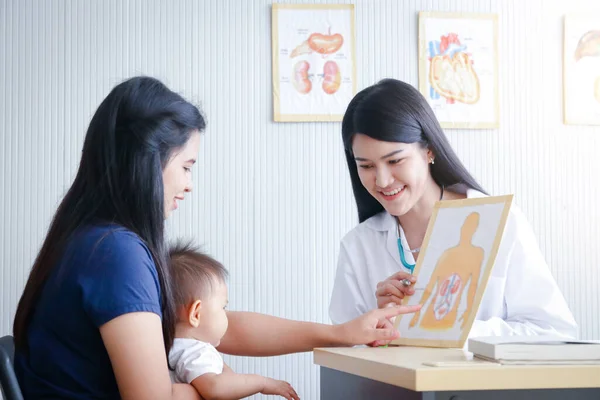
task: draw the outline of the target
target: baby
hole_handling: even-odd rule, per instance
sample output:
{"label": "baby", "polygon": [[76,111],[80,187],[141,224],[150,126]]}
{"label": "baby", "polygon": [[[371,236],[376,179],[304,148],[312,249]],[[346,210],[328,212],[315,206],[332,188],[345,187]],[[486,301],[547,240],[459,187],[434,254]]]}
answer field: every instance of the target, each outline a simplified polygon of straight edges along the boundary
{"label": "baby", "polygon": [[174,342],[169,354],[169,365],[175,370],[171,372],[172,382],[192,384],[204,399],[239,399],[259,393],[270,395],[278,395],[290,400],[300,399],[291,385],[285,382],[253,374],[237,374],[226,365],[217,349],[228,327],[228,319],[225,309],[228,302],[227,286],[225,282],[228,274],[226,269],[218,262],[190,245],[176,244],[170,250],[170,255],[177,312],[177,319]]}

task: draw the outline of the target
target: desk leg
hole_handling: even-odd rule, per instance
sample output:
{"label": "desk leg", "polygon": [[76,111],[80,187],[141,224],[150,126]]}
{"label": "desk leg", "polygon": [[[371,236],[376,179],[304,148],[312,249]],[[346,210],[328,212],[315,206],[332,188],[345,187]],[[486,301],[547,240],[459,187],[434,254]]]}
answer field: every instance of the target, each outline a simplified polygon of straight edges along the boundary
{"label": "desk leg", "polygon": [[422,393],[384,383],[324,367],[320,367],[320,400],[362,400],[387,399],[410,400],[437,400],[434,393]]}
{"label": "desk leg", "polygon": [[536,400],[577,400],[600,399],[600,388],[560,389],[514,390],[493,390],[418,392],[331,369],[324,367],[320,367],[320,400],[371,400],[375,399],[406,400]]}

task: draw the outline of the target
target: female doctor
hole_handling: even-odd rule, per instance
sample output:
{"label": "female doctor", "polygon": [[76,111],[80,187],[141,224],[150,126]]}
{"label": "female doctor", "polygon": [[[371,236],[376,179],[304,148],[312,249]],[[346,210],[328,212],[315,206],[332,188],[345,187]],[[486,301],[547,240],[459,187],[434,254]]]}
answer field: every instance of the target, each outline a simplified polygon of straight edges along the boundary
{"label": "female doctor", "polygon": [[[330,305],[330,318],[334,324],[344,323],[372,309],[385,307],[391,303],[399,303],[403,297],[414,293],[413,285],[408,289],[401,283],[403,279],[418,280],[407,272],[415,263],[436,201],[486,196],[485,192],[462,164],[452,149],[426,99],[411,85],[392,79],[386,79],[359,92],[349,105],[342,123],[342,133],[346,156],[359,216],[359,224],[344,237],[341,243],[337,270]],[[469,336],[554,334],[570,337],[577,337],[577,325],[537,245],[535,236],[523,213],[514,204],[511,209],[500,248],[474,323]],[[398,236],[401,240],[401,251],[397,243]]]}

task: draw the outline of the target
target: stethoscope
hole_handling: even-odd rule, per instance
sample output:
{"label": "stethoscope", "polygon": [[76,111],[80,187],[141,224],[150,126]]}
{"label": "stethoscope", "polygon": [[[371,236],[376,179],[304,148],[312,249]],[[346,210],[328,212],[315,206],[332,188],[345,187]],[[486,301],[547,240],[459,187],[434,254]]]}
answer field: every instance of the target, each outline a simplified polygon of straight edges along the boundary
{"label": "stethoscope", "polygon": [[[412,275],[414,271],[416,264],[411,264],[407,262],[404,249],[402,242],[400,230],[400,225],[398,221],[397,223],[397,244],[401,262],[404,267],[409,270],[410,274]],[[420,248],[419,248],[412,250],[408,250],[412,253],[416,253],[420,251]]]}
{"label": "stethoscope", "polygon": [[[416,264],[411,264],[406,261],[404,246],[402,245],[400,224],[397,218],[396,219],[397,227],[397,245],[401,262],[404,267],[409,270],[410,274],[413,275]],[[404,286],[410,286],[411,284],[410,280],[404,279],[401,281]],[[440,202],[443,198],[444,190],[444,186],[441,186]],[[420,251],[420,247],[413,250],[408,250],[413,254]]]}
{"label": "stethoscope", "polygon": [[[404,249],[401,238],[400,231],[400,225],[397,221],[397,233],[398,235],[397,240],[397,244],[401,262],[404,267],[409,270],[409,274],[413,275],[414,269],[417,264],[409,264],[406,260]],[[403,286],[407,287],[411,285],[411,281],[408,279],[403,279],[401,282]],[[417,252],[421,249],[419,248],[413,250],[409,250],[412,254]]]}

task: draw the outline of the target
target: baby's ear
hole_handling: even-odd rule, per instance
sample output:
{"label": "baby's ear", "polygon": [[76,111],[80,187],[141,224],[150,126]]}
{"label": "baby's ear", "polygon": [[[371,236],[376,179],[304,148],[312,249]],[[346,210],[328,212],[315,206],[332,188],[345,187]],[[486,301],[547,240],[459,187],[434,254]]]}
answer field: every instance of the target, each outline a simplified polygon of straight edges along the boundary
{"label": "baby's ear", "polygon": [[190,325],[196,328],[199,326],[200,322],[200,314],[202,303],[201,305],[201,300],[195,300],[188,308],[188,321]]}

